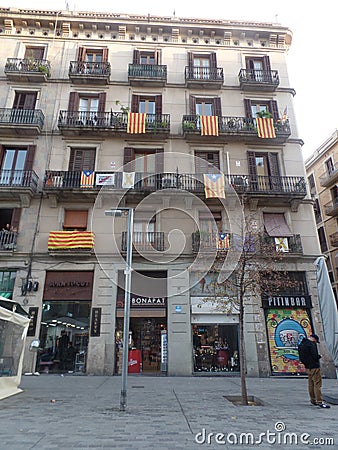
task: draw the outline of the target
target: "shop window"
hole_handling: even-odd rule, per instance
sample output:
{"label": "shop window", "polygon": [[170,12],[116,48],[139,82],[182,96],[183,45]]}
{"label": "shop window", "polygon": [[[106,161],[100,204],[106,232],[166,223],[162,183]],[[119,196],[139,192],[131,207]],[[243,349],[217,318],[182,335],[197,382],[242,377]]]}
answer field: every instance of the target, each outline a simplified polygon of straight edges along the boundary
{"label": "shop window", "polygon": [[68,231],[86,231],[87,229],[88,214],[88,210],[65,210],[64,213],[64,219],[63,230]]}
{"label": "shop window", "polygon": [[192,324],[194,360],[194,372],[218,372],[239,371],[239,350],[238,325],[214,324]]}
{"label": "shop window", "polygon": [[[263,294],[269,295],[272,293],[275,295],[308,295],[308,289],[306,280],[306,276],[305,272],[292,272],[285,272],[282,276],[273,272],[269,273],[260,273],[261,283],[261,289]],[[286,282],[281,283],[282,278]]]}
{"label": "shop window", "polygon": [[14,285],[16,277],[16,271],[0,271],[0,295],[5,298],[12,299],[13,289],[14,291]]}

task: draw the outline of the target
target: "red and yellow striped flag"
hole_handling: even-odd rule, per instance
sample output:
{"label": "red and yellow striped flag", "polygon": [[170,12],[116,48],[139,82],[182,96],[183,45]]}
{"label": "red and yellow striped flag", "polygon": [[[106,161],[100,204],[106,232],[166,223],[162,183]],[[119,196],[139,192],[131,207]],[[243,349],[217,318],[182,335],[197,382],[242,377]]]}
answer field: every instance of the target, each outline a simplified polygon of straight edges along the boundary
{"label": "red and yellow striped flag", "polygon": [[273,118],[261,118],[257,117],[256,119],[257,123],[257,127],[258,137],[263,138],[275,138],[276,136],[273,122]]}
{"label": "red and yellow striped flag", "polygon": [[61,249],[90,249],[94,248],[94,233],[89,231],[51,231],[49,235],[48,244],[48,250]]}
{"label": "red and yellow striped flag", "polygon": [[140,133],[144,133],[146,132],[145,128],[146,120],[146,113],[128,113],[127,133],[135,134]]}
{"label": "red and yellow striped flag", "polygon": [[204,183],[205,197],[208,198],[225,198],[225,186],[224,175],[222,174],[204,174]]}
{"label": "red and yellow striped flag", "polygon": [[80,183],[80,187],[83,188],[90,188],[94,186],[94,175],[95,177],[94,171],[82,171],[81,174]]}
{"label": "red and yellow striped flag", "polygon": [[200,121],[201,119],[201,135],[204,136],[218,136],[218,116],[201,116]]}

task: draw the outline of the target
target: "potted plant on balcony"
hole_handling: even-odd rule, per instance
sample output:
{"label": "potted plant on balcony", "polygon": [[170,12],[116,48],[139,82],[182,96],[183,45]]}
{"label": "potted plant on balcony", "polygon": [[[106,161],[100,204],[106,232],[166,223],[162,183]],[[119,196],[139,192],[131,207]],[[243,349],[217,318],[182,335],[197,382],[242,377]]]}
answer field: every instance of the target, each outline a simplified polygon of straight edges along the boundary
{"label": "potted plant on balcony", "polygon": [[49,78],[50,76],[50,72],[49,67],[45,64],[40,63],[38,66],[38,71],[44,74]]}

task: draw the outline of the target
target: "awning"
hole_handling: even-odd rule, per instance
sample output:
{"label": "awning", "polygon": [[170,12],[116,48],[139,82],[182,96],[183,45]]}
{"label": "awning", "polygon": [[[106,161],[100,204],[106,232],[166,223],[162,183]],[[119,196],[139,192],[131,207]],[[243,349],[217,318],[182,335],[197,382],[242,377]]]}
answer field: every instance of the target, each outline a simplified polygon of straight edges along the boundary
{"label": "awning", "polygon": [[272,237],[286,237],[293,236],[285,220],[284,214],[278,213],[264,213],[264,223],[265,229],[268,235]]}

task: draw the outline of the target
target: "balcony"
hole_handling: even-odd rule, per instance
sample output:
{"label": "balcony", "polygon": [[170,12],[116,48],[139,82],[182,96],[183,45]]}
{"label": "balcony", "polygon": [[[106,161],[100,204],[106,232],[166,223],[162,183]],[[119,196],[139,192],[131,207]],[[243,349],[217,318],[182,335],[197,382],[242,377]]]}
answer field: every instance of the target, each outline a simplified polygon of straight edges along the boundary
{"label": "balcony", "polygon": [[71,61],[70,63],[68,75],[73,84],[77,84],[106,85],[109,83],[111,71],[111,66],[109,62],[99,62]]}
{"label": "balcony", "polygon": [[135,137],[139,139],[142,136],[158,138],[163,138],[168,136],[170,132],[170,114],[146,114],[145,133],[137,133],[135,134],[127,133],[128,119],[128,114],[120,112],[100,112],[78,111],[69,111],[61,110],[59,114],[58,126],[62,134],[67,136],[100,134],[101,135],[108,134],[111,136],[127,136],[131,138]]}
{"label": "balcony", "polygon": [[136,64],[129,64],[128,73],[128,77],[129,81],[132,86],[148,86],[161,87],[165,86],[167,79],[167,65]]}
{"label": "balcony", "polygon": [[278,86],[280,81],[279,78],[278,71],[274,70],[265,70],[245,69],[241,69],[238,76],[239,78],[240,88],[245,91],[258,91],[271,92],[275,91]]}
{"label": "balcony", "polygon": [[222,87],[224,80],[223,68],[203,67],[185,66],[185,75],[186,87],[190,88],[211,89],[219,89]]}
{"label": "balcony", "polygon": [[22,109],[0,108],[0,135],[6,134],[13,136],[35,136],[41,133],[43,128],[44,120],[44,115],[41,110],[27,109]]}
{"label": "balcony", "polygon": [[37,83],[46,82],[50,76],[50,65],[49,61],[42,59],[30,59],[8,58],[5,66],[4,71],[6,75],[8,80],[16,82],[28,82]]}
{"label": "balcony", "polygon": [[[164,247],[164,232],[135,232],[134,230],[133,237],[133,250],[137,252],[156,252],[158,251],[163,252],[165,248]],[[122,247],[121,245],[122,252],[127,252],[127,232],[122,232]]]}
{"label": "balcony", "polygon": [[16,245],[18,233],[15,231],[10,231],[4,230],[6,231],[0,231],[0,251],[13,251],[16,249]]}
{"label": "balcony", "polygon": [[270,247],[272,251],[275,251],[280,253],[299,254],[303,254],[303,250],[302,246],[301,237],[299,234],[295,234],[295,235],[287,237],[272,237],[265,235],[261,237],[260,241],[261,249],[264,253],[268,253]]}
{"label": "balcony", "polygon": [[230,233],[225,233],[221,234],[217,233],[210,233],[201,231],[197,231],[192,234],[192,249],[193,253],[198,253],[199,251],[206,252],[215,252],[225,254],[227,253],[230,247],[230,241],[231,237]]}
{"label": "balcony", "polygon": [[336,232],[332,234],[329,237],[331,246],[334,247],[338,247],[338,232]]}
{"label": "balcony", "polygon": [[0,170],[0,200],[5,201],[20,201],[23,207],[28,207],[31,199],[37,191],[38,181],[38,177],[36,173],[32,170]]}
{"label": "balcony", "polygon": [[337,183],[338,179],[338,164],[336,164],[329,170],[328,170],[323,174],[319,177],[320,185],[323,187],[329,187]]}
{"label": "balcony", "polygon": [[89,253],[91,254],[94,248],[94,233],[89,231],[51,231],[49,235],[48,242],[48,251],[51,253],[58,253],[56,254],[65,253],[67,254],[72,253],[78,254],[79,253]]}
{"label": "balcony", "polygon": [[254,118],[238,117],[218,117],[218,136],[201,136],[201,123],[200,116],[196,115],[184,115],[182,119],[182,125],[183,133],[186,139],[199,140],[213,139],[220,142],[232,140],[233,141],[240,141],[253,144],[262,144],[263,142],[277,144],[285,143],[291,134],[289,120],[274,122],[274,127],[276,136],[275,138],[263,139],[258,136],[256,121]]}
{"label": "balcony", "polygon": [[325,214],[328,216],[330,216],[334,217],[338,216],[338,198],[336,198],[324,205]]}

